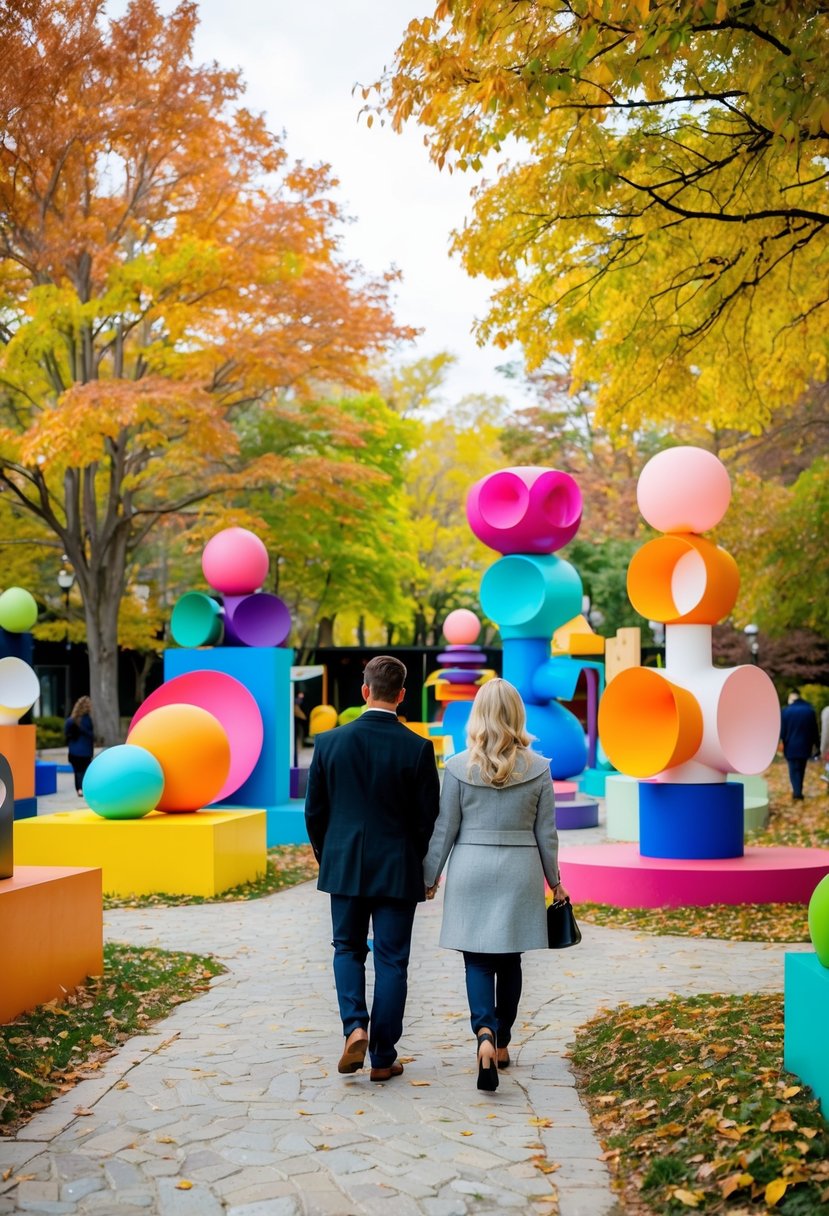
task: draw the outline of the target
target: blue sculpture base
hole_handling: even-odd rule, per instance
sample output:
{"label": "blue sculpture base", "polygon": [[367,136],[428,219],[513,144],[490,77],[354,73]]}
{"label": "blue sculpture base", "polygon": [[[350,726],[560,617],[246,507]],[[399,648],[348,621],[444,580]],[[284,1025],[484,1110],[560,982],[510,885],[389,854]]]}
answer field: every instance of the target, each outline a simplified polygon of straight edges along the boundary
{"label": "blue sculpture base", "polygon": [[826,1049],[826,1027],[829,1022],[829,968],[824,968],[814,953],[786,953],[785,958],[784,1029],[784,1067],[810,1086],[820,1103],[824,1117],[829,1117],[829,1053]]}
{"label": "blue sculpture base", "polygon": [[579,785],[582,792],[586,795],[597,797],[604,797],[606,793],[606,783],[608,776],[617,776],[617,770],[610,768],[594,768],[586,768],[579,778]]}
{"label": "blue sculpture base", "polygon": [[14,820],[20,820],[37,816],[38,812],[38,806],[37,797],[30,797],[28,798],[17,798],[14,802]]}
{"label": "blue sculpture base", "polygon": [[644,857],[667,859],[724,859],[744,856],[744,840],[743,786],[739,784],[674,784],[655,782],[640,782],[639,789],[640,854]]}
{"label": "blue sculpture base", "polygon": [[[297,798],[277,805],[260,806],[254,809],[263,809],[266,814],[266,844],[268,848],[280,845],[305,845],[309,843],[304,814],[304,799]],[[252,809],[245,806],[224,803],[216,804],[208,809],[219,811],[247,810]]]}

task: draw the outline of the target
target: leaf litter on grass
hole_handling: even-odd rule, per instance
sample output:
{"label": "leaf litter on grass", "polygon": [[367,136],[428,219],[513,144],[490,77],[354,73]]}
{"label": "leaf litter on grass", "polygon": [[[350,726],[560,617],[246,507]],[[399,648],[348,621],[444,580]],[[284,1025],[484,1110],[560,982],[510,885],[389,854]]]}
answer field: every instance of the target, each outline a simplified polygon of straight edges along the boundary
{"label": "leaf litter on grass", "polygon": [[579,1086],[628,1212],[673,1216],[691,1210],[714,1214],[781,1212],[784,1216],[815,1216],[829,1211],[829,1128],[808,1088],[782,1069],[783,1008],[780,994],[741,996],[704,995],[687,999],[675,998],[602,1013],[579,1030],[572,1056]]}

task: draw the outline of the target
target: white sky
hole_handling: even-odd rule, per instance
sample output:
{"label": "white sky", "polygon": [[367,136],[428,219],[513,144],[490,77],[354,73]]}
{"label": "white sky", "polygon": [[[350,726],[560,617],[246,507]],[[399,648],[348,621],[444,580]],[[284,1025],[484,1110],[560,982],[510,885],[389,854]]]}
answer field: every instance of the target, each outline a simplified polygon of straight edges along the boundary
{"label": "white sky", "polygon": [[[450,231],[468,214],[473,175],[440,173],[428,158],[421,131],[414,125],[398,136],[376,122],[370,130],[357,117],[363,98],[351,95],[355,83],[371,84],[390,60],[410,19],[433,13],[431,0],[199,0],[200,24],[194,52],[198,61],[217,59],[222,66],[240,68],[248,86],[245,101],[251,109],[265,112],[271,129],[285,132],[288,154],[309,163],[327,162],[340,182],[339,199],[354,222],[345,229],[344,253],[376,275],[395,264],[404,275],[395,295],[397,320],[425,331],[406,359],[449,349],[459,362],[447,379],[445,398],[449,403],[468,393],[502,394],[519,406],[530,399],[495,370],[497,366],[520,357],[520,350],[479,349],[470,333],[475,318],[485,314],[489,285],[482,279],[471,280],[448,253]],[[123,11],[126,0],[115,0],[107,7],[112,14]],[[160,0],[161,11],[171,11],[175,0]]]}

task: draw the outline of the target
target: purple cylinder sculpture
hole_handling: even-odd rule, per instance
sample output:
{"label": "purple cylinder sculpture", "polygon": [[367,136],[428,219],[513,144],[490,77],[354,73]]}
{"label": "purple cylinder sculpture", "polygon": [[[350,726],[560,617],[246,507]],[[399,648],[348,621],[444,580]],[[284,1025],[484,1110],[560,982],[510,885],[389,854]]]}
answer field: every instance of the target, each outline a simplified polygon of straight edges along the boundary
{"label": "purple cylinder sculpture", "polygon": [[231,633],[239,644],[254,647],[273,647],[282,645],[289,635],[291,626],[290,610],[281,598],[269,593],[258,593],[243,597],[233,606],[230,622]]}

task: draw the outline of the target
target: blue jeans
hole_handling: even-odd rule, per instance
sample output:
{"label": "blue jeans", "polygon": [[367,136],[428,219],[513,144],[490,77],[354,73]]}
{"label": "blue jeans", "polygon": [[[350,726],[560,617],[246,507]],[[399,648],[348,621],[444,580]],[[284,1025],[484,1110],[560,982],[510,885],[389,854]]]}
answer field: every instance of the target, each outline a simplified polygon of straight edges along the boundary
{"label": "blue jeans", "polygon": [[[346,1037],[359,1027],[369,1030],[369,1053],[373,1067],[390,1067],[397,1057],[396,1044],[401,1036],[407,992],[407,972],[416,902],[377,898],[342,896],[331,894],[334,958],[334,973],[343,1032]],[[367,940],[370,921],[373,929],[374,991],[370,1018],[366,1002],[365,963],[368,951]]]}
{"label": "blue jeans", "polygon": [[799,799],[803,797],[803,783],[808,762],[807,758],[788,758],[787,761],[789,776],[793,797]]}
{"label": "blue jeans", "polygon": [[467,992],[470,1010],[472,1030],[476,1035],[481,1028],[487,1027],[495,1033],[497,1046],[505,1047],[511,1042],[511,1031],[514,1024],[522,988],[521,953],[488,954],[463,951]]}

